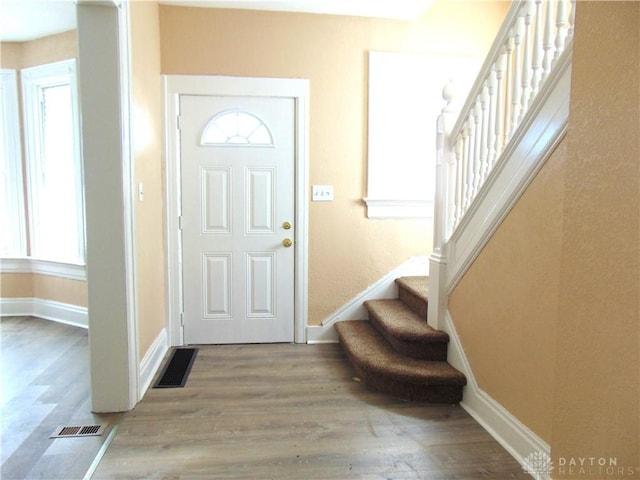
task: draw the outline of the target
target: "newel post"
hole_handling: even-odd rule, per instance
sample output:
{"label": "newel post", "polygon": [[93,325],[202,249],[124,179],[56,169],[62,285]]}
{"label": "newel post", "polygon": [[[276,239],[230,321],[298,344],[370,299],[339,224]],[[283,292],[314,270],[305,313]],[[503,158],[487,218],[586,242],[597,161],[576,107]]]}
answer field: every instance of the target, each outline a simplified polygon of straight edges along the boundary
{"label": "newel post", "polygon": [[437,120],[436,135],[436,157],[433,244],[433,252],[430,257],[429,276],[428,308],[427,319],[429,325],[436,329],[441,328],[443,323],[447,300],[446,290],[447,276],[447,241],[453,221],[453,217],[455,186],[455,162],[448,163],[452,154],[448,144],[449,133],[453,125],[451,102],[454,94],[452,82],[450,80],[443,90],[443,97],[446,104]]}

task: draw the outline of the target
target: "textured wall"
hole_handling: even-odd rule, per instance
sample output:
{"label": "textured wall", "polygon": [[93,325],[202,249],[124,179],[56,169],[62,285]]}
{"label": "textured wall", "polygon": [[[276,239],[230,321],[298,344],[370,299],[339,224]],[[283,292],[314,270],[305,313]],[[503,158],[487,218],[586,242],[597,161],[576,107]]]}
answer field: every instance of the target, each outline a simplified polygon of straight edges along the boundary
{"label": "textured wall", "polygon": [[564,192],[564,171],[566,159],[566,140],[558,147],[463,278],[449,298],[449,308],[479,386],[548,443],[551,442],[554,393],[555,338],[557,316]]}
{"label": "textured wall", "polygon": [[[615,471],[606,478],[640,478],[640,135],[640,2],[579,2],[577,11],[566,175],[559,304],[557,326],[555,382],[556,394],[553,424],[552,454],[555,458],[590,457],[616,458],[619,466],[633,468],[634,473]],[[558,478],[586,478],[578,471],[571,471],[558,472]]]}
{"label": "textured wall", "polygon": [[162,49],[162,72],[166,74],[213,74],[268,77],[306,78],[310,80],[310,183],[334,185],[334,201],[330,203],[311,203],[309,210],[309,325],[315,325],[357,294],[412,256],[431,253],[432,234],[429,222],[409,220],[368,220],[362,198],[366,196],[367,94],[367,56],[369,50],[424,52],[461,53],[484,57],[508,7],[507,3],[470,2],[466,3],[436,2],[418,22],[406,22],[335,16],[229,10],[200,9],[160,6],[160,17]]}
{"label": "textured wall", "polygon": [[163,134],[161,104],[162,98],[160,68],[160,50],[158,5],[154,2],[130,2],[133,106],[132,133],[136,182],[144,184],[144,200],[135,202],[136,232],[136,267],[139,356],[143,357],[166,323],[165,279],[164,272],[166,261],[164,254],[164,203],[162,138]]}

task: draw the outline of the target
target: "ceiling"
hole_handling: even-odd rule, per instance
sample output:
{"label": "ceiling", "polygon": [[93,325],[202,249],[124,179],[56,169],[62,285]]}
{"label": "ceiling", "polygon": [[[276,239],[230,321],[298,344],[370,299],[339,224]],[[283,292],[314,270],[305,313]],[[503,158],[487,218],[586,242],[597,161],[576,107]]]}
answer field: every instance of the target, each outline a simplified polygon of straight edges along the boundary
{"label": "ceiling", "polygon": [[74,29],[76,24],[75,5],[74,0],[0,0],[0,41],[14,41],[18,42],[32,40],[40,37]]}
{"label": "ceiling", "polygon": [[[300,12],[317,13],[412,20],[419,17],[434,0],[263,0],[159,0],[164,4],[188,6]],[[0,41],[22,42],[74,29],[76,21],[74,0],[0,0]]]}

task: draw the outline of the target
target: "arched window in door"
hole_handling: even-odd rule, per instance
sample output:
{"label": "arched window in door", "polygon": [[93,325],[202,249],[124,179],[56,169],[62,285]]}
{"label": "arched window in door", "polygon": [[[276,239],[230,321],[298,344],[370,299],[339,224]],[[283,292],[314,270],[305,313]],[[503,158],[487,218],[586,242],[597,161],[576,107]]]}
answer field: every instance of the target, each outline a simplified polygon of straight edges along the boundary
{"label": "arched window in door", "polygon": [[265,147],[274,146],[274,142],[273,137],[269,129],[261,119],[251,113],[235,109],[221,112],[214,116],[207,124],[204,129],[201,140],[201,145],[206,146],[254,146]]}

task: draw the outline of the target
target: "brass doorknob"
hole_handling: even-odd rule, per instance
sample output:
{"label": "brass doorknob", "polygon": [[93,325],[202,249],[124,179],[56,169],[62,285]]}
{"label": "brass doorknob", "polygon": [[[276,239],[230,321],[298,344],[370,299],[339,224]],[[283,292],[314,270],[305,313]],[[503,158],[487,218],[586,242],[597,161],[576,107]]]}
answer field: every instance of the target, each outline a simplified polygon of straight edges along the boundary
{"label": "brass doorknob", "polygon": [[290,222],[286,221],[282,224],[282,227],[286,230],[287,230],[291,229],[291,225],[292,226]]}
{"label": "brass doorknob", "polygon": [[292,246],[293,243],[291,239],[287,238],[285,238],[282,243],[284,247],[288,248]]}

